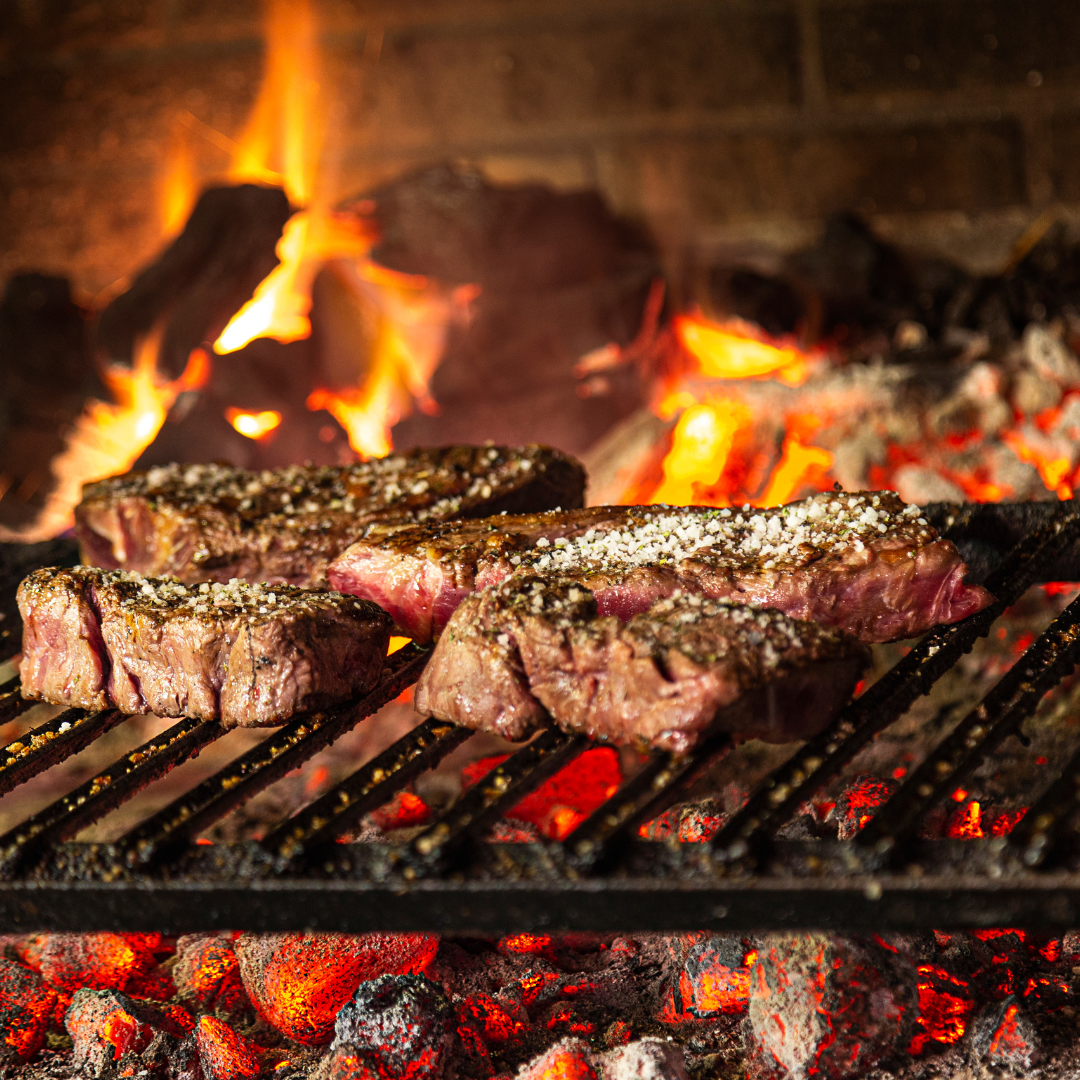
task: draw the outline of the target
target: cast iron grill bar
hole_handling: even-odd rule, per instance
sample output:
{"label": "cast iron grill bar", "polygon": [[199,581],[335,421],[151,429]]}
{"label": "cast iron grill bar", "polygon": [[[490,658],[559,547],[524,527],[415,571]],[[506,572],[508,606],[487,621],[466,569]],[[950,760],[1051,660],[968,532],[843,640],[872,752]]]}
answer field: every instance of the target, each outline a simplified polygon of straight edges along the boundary
{"label": "cast iron grill bar", "polygon": [[135,795],[149,784],[167,774],[172,768],[193,756],[225,732],[218,722],[185,719],[129,752],[98,774],[0,837],[0,875],[10,878],[18,869],[50,846],[67,840]]}
{"label": "cast iron grill bar", "polygon": [[962,785],[989,755],[1031,715],[1042,698],[1080,664],[1080,596],[1074,600],[981,701],[926,758],[857,836],[856,841],[860,846],[899,857],[913,838],[921,819]]}
{"label": "cast iron grill bar", "polygon": [[731,736],[723,734],[709,740],[693,754],[679,755],[669,752],[654,752],[636,775],[626,782],[563,841],[564,862],[578,873],[593,873],[606,866],[617,856],[620,843],[636,826],[655,817],[670,805],[690,781],[735,746]]}
{"label": "cast iron grill bar", "polygon": [[28,731],[18,739],[0,749],[0,794],[4,794],[68,757],[82,751],[96,739],[127,719],[127,715],[117,710],[92,713],[79,709],[67,709],[48,722]]}
{"label": "cast iron grill bar", "polygon": [[0,685],[0,723],[5,723],[15,718],[41,702],[34,699],[26,699],[21,696],[21,678],[17,675]]}
{"label": "cast iron grill bar", "polygon": [[365,814],[387,802],[424,771],[434,767],[475,732],[444,721],[429,719],[357,770],[327,793],[276,828],[261,841],[261,846],[283,864],[308,856],[354,825]]}
{"label": "cast iron grill bar", "polygon": [[1070,836],[1075,839],[1077,833],[1076,814],[1080,807],[1080,750],[1077,750],[1060,775],[1028,811],[1010,834],[1008,840],[1010,846],[1026,867],[1033,868],[1052,865]]}
{"label": "cast iron grill bar", "polygon": [[302,717],[276,730],[271,736],[184,795],[175,800],[119,840],[116,847],[130,866],[147,865],[187,844],[197,834],[308,759],[397,696],[417,678],[429,655],[410,644],[389,657],[379,683],[368,695],[337,709]]}
{"label": "cast iron grill bar", "polygon": [[440,868],[472,838],[480,834],[510,808],[588,748],[590,742],[582,736],[571,736],[553,727],[544,730],[528,744],[490,772],[464,794],[433,824],[413,840],[410,849],[415,861],[414,873],[420,874]]}
{"label": "cast iron grill bar", "polygon": [[1080,531],[1080,513],[1072,510],[1046,528],[1022,540],[985,584],[998,599],[981,611],[956,624],[936,628],[923,637],[897,664],[843,711],[822,733],[807,742],[786,763],[769,775],[747,802],[714,836],[710,845],[718,862],[749,869],[756,865],[758,850],[768,843],[774,831],[827,783],[831,781],[874,737],[897,719],[987,633],[995,620],[1024,593],[1036,578],[1041,567],[1058,556]]}

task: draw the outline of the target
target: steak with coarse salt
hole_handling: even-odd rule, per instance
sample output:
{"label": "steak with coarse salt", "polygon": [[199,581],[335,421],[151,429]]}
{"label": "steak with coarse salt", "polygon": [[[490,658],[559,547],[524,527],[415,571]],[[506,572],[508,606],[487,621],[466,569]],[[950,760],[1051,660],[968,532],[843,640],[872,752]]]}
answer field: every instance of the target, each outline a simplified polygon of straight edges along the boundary
{"label": "steak with coarse salt", "polygon": [[821,730],[848,700],[870,656],[866,647],[846,633],[771,611],[682,593],[659,600],[627,621],[600,615],[594,595],[575,580],[521,575],[465,599],[450,620],[415,690],[416,711],[518,741],[552,721],[564,730],[614,744],[686,753],[710,732],[721,731],[778,742],[807,738]]}
{"label": "steak with coarse salt", "polygon": [[339,590],[375,600],[391,614],[401,631],[424,643],[438,637],[453,610],[469,593],[523,572],[571,576],[590,589],[601,613],[626,620],[647,610],[657,598],[683,592],[777,609],[791,616],[838,627],[870,643],[915,636],[937,625],[955,622],[985,607],[992,599],[984,588],[965,583],[966,567],[953,543],[938,536],[915,505],[906,505],[892,492],[824,493],[785,506],[763,509],[647,506],[603,507],[410,528],[389,536],[371,536],[352,545],[327,569],[331,584]]}
{"label": "steak with coarse salt", "polygon": [[392,621],[372,603],[335,593],[303,590],[294,587],[217,583],[188,587],[175,580],[150,579],[134,572],[78,567],[67,569],[47,568],[32,573],[20,586],[17,599],[24,626],[21,678],[23,696],[94,711],[114,707],[124,712],[218,720],[226,727],[277,725],[296,714],[337,705],[371,689],[379,678],[387,651]]}
{"label": "steak with coarse salt", "polygon": [[74,516],[84,564],[126,569],[154,576],[173,576],[185,582],[244,580],[281,582],[308,587],[324,587],[326,563],[371,530],[496,513],[579,507],[583,501],[585,474],[579,462],[547,447],[452,446],[416,450],[343,467],[292,467],[256,472],[219,465],[171,465],[88,484]]}

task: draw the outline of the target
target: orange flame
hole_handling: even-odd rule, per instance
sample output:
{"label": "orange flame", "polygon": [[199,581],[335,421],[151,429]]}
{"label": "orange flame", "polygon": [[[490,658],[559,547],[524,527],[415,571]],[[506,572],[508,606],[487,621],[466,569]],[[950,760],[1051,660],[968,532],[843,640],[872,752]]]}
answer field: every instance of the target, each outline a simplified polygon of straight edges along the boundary
{"label": "orange flame", "polygon": [[186,129],[178,123],[174,129],[166,161],[166,168],[161,191],[162,235],[170,239],[179,233],[191,211],[194,201],[196,186],[191,152]]}
{"label": "orange flame", "polygon": [[53,460],[52,469],[57,481],[40,516],[31,527],[17,532],[0,528],[0,540],[40,541],[57,535],[73,525],[73,509],[80,500],[83,485],[127,471],[156,436],[176,398],[183,391],[197,389],[205,384],[209,371],[208,356],[201,350],[193,350],[182,375],[176,381],[160,382],[156,366],[160,334],[154,333],[139,343],[134,368],[112,366],[103,373],[103,378],[114,399],[114,404],[90,400],[67,439],[65,449]]}
{"label": "orange flame", "polygon": [[699,315],[680,315],[673,320],[674,337],[693,365],[689,372],[682,364],[675,375],[670,375],[653,409],[662,418],[678,415],[670,449],[662,464],[663,478],[649,501],[681,505],[692,503],[725,506],[735,502],[766,506],[788,501],[807,487],[822,491],[829,486],[833,454],[809,443],[809,438],[822,422],[815,417],[795,414],[782,418],[784,436],[779,460],[769,475],[765,473],[776,446],[748,453],[746,447],[761,443],[760,418],[732,387],[701,384],[701,380],[772,380],[790,387],[801,386],[811,375],[816,359],[789,344],[771,342],[755,327],[734,318],[718,325]]}
{"label": "orange flame", "polygon": [[366,259],[374,233],[360,218],[333,214],[328,208],[324,145],[327,113],[321,88],[322,71],[315,20],[310,0],[270,0],[267,11],[267,60],[263,84],[247,130],[236,145],[230,179],[282,182],[292,203],[302,208],[288,221],[276,249],[279,265],[261,282],[250,301],[233,316],[213,346],[222,356],[240,349],[259,336],[287,342],[310,337],[311,288],[318,268],[335,262],[347,287],[362,295],[368,309],[376,310],[378,325],[369,357],[358,356],[357,383],[349,386],[317,389],[307,400],[309,410],[327,409],[346,430],[352,449],[362,457],[381,456],[392,451],[390,428],[412,410],[414,401],[427,411],[435,411],[427,389],[430,376],[441,357],[449,311],[439,310],[441,298],[425,278],[394,273],[377,267]]}
{"label": "orange flame", "polygon": [[722,324],[715,324],[697,315],[679,315],[673,320],[676,337],[685,350],[698,361],[701,373],[711,378],[728,379],[754,378],[770,375],[791,386],[803,385],[811,371],[807,356],[795,348],[778,346],[765,340],[754,326],[739,319],[731,319]]}
{"label": "orange flame", "polygon": [[232,407],[225,409],[225,418],[237,432],[253,440],[259,440],[265,438],[280,425],[282,418],[281,413],[275,410],[267,410],[256,412],[245,411]]}
{"label": "orange flame", "polygon": [[693,405],[684,411],[675,428],[672,447],[663,464],[664,481],[654,494],[652,501],[677,505],[693,502],[695,485],[711,487],[719,481],[738,432],[752,422],[750,410],[742,403],[722,399],[710,404]]}

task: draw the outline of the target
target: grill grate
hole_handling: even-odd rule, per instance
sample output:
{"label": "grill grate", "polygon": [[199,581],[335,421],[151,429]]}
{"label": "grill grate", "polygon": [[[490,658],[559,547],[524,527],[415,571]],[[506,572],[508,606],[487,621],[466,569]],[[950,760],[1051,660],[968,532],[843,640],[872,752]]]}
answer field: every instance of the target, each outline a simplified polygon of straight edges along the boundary
{"label": "grill grate", "polygon": [[[184,719],[0,836],[0,929],[228,929],[428,930],[625,929],[911,928],[1002,925],[1065,926],[1080,920],[1080,875],[1071,868],[1080,853],[1080,750],[1009,837],[962,841],[918,839],[918,824],[986,761],[1080,661],[1080,599],[1075,600],[935,749],[852,842],[780,840],[775,835],[863,749],[957,663],[1031,584],[1070,557],[1080,535],[1080,506],[1066,503],[1039,512],[1028,532],[985,580],[997,602],[964,622],[932,631],[820,734],[773,771],[708,844],[640,841],[636,827],[672,803],[693,779],[734,747],[729,737],[717,736],[686,758],[659,752],[561,843],[502,844],[481,839],[499,816],[588,747],[587,740],[548,729],[487,775],[408,844],[334,842],[360,820],[458,747],[472,733],[442,721],[426,721],[259,841],[196,846],[198,834],[333,742],[415,682],[426,655],[411,645],[393,654],[375,691],[343,708],[296,719],[111,844],[75,843],[70,839],[224,734],[218,723]],[[88,745],[127,718],[115,711],[93,714],[72,708],[0,750],[0,793],[6,793]],[[29,708],[14,679],[0,687],[0,723]]]}

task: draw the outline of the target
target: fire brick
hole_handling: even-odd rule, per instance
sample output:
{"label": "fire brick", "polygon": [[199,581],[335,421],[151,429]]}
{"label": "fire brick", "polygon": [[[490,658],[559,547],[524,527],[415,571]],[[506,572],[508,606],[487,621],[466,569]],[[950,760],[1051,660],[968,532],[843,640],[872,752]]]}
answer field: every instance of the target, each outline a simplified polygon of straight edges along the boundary
{"label": "fire brick", "polygon": [[378,1076],[400,1080],[427,1080],[444,1074],[451,1052],[454,1032],[454,1012],[445,994],[437,984],[421,975],[385,975],[360,985],[350,1001],[343,1006],[336,1019],[334,1049],[356,1054],[374,1064]]}
{"label": "fire brick", "polygon": [[833,1078],[859,1076],[890,1052],[909,1043],[918,1003],[915,969],[896,954],[860,939],[836,935],[804,934],[767,937],[751,976],[749,1012],[752,1052],[759,1074],[772,1078],[815,1076]]}
{"label": "fire brick", "polygon": [[234,944],[244,985],[251,1000],[270,1023],[288,1037],[311,1046],[331,1042],[336,1015],[364,981],[385,974],[421,973],[436,955],[439,939],[435,935],[374,933],[361,935],[301,933],[291,934],[242,934]]}
{"label": "fire brick", "polygon": [[8,1065],[26,1061],[40,1050],[44,1041],[45,1031],[54,1009],[55,991],[45,985],[40,976],[31,970],[8,960],[0,959],[0,1057],[0,1065]]}

